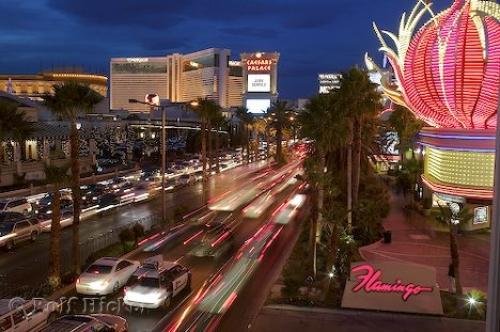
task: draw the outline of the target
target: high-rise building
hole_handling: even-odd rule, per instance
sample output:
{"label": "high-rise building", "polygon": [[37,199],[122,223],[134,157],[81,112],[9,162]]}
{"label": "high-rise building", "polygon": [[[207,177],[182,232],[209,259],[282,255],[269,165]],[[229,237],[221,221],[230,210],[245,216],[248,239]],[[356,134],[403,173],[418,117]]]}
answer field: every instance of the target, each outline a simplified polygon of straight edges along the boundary
{"label": "high-rise building", "polygon": [[340,80],[342,76],[342,74],[338,73],[319,73],[318,76],[319,90],[319,94],[325,94],[329,93],[331,90],[338,89],[340,86]]}
{"label": "high-rise building", "polygon": [[143,100],[146,94],[152,93],[156,93],[161,96],[167,96],[168,92],[167,57],[132,57],[130,58],[112,58],[110,65],[110,109],[117,110],[146,111],[148,106],[140,104],[130,104],[127,100],[132,99]]}
{"label": "high-rise building", "polygon": [[163,57],[111,58],[110,109],[123,109],[141,111],[147,110],[147,106],[139,104],[129,104],[128,99],[135,99],[142,100],[146,94],[156,93],[163,99],[168,99],[173,102],[189,102],[198,98],[206,98],[216,101],[222,108],[242,106],[243,84],[242,69],[240,64],[230,60],[230,50],[226,49],[211,48],[187,54],[176,53]]}
{"label": "high-rise building", "polygon": [[277,71],[280,54],[276,52],[271,53],[257,52],[255,53],[242,53],[241,58],[243,82],[243,102],[246,108],[252,113],[264,113],[278,97],[278,76]]}

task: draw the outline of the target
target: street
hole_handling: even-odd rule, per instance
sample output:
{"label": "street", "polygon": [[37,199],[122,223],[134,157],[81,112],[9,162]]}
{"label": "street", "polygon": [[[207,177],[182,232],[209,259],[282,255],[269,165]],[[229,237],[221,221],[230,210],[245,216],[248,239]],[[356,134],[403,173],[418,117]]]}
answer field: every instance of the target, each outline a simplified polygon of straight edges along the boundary
{"label": "street", "polygon": [[[73,301],[69,307],[72,313],[85,313],[106,312],[120,315],[126,318],[132,331],[150,331],[154,328],[160,328],[172,320],[176,320],[176,314],[182,312],[185,307],[185,303],[191,300],[193,294],[199,291],[208,279],[222,267],[230,257],[254,235],[257,230],[270,216],[291,194],[295,192],[299,183],[288,186],[282,185],[295,176],[297,168],[300,163],[295,162],[274,173],[280,176],[286,174],[282,182],[275,181],[267,184],[274,177],[262,176],[269,174],[268,169],[254,175],[255,183],[248,184],[257,187],[262,185],[266,188],[281,187],[282,191],[276,194],[274,202],[260,217],[251,219],[243,218],[242,211],[246,204],[244,203],[231,213],[229,219],[225,223],[231,228],[232,236],[232,249],[217,259],[206,257],[202,258],[190,256],[188,253],[200,243],[197,239],[191,240],[199,232],[199,227],[187,224],[187,231],[166,241],[163,237],[159,237],[147,243],[144,250],[129,258],[135,260],[142,261],[147,258],[156,255],[161,254],[166,261],[174,261],[189,268],[192,274],[191,291],[186,290],[173,300],[170,306],[171,313],[163,308],[155,310],[132,310],[122,305],[123,289],[113,295],[102,299],[86,297],[77,302]],[[192,219],[202,219],[212,215],[227,215],[228,212],[211,211],[204,209],[192,217]],[[288,241],[288,231],[282,241],[292,246]],[[240,177],[239,184],[244,182]],[[98,307],[101,302],[103,308]],[[282,255],[279,250],[277,255]],[[289,229],[293,233],[293,228]]]}
{"label": "street", "polygon": [[[34,243],[23,243],[13,251],[0,253],[0,281],[1,289],[0,293],[1,297],[14,296],[19,296],[20,292],[30,287],[36,287],[45,281],[49,257],[49,243],[50,237],[48,233],[42,233]],[[125,206],[101,216],[94,216],[82,222],[80,226],[80,237],[81,241],[105,231],[122,225],[133,224],[138,219],[151,217],[161,211],[161,201],[157,198],[141,204]],[[267,162],[260,162],[242,166],[210,178],[208,188],[210,197],[215,197],[233,188],[236,183],[241,183],[250,177],[254,171],[262,169],[267,166]],[[177,207],[185,206],[189,212],[203,206],[202,183],[197,183],[166,194],[167,204],[167,210],[171,213]],[[62,231],[61,238],[63,270],[68,269],[71,262],[71,226]]]}

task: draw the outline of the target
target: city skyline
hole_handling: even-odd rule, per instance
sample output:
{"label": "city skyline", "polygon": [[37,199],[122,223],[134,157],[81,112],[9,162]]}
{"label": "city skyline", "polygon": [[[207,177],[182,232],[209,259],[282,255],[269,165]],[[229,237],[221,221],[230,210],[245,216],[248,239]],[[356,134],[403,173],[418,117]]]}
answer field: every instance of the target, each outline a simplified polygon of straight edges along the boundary
{"label": "city skyline", "polygon": [[[403,11],[408,11],[415,5],[415,0],[406,0],[391,4],[366,1],[337,1],[331,2],[319,0],[313,2],[287,1],[240,3],[232,0],[220,1],[208,7],[193,1],[176,2],[151,0],[138,4],[133,1],[119,2],[70,2],[50,0],[42,2],[27,1],[14,7],[8,1],[0,5],[0,27],[7,32],[0,36],[0,42],[4,47],[4,56],[0,61],[0,74],[35,73],[46,69],[79,66],[89,71],[109,73],[108,63],[111,57],[144,55],[149,56],[160,56],[175,52],[183,53],[211,47],[227,48],[232,50],[232,56],[237,58],[241,51],[269,51],[276,50],[283,54],[280,66],[280,98],[309,97],[317,91],[317,73],[343,70],[353,65],[363,66],[363,55],[366,50],[377,58],[381,57],[376,40],[371,32],[372,21],[377,21],[381,28],[394,29],[397,20]],[[436,10],[449,5],[449,1],[440,0],[436,4]],[[95,36],[106,36],[99,39]]]}

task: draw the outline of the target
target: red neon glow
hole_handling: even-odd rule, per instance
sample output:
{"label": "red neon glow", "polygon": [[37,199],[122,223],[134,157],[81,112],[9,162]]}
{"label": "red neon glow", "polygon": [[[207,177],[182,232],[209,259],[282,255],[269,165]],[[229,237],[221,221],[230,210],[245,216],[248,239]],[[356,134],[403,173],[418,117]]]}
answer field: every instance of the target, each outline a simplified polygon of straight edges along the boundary
{"label": "red neon glow", "polygon": [[[489,12],[485,8],[489,5],[487,1],[455,0],[452,6],[436,16],[422,27],[412,38],[406,51],[400,49],[398,54],[385,50],[393,68],[406,106],[420,118],[433,127],[444,128],[484,129],[496,128],[496,119],[500,81],[500,25],[497,20],[493,0]],[[409,36],[399,37],[400,41]],[[483,8],[481,3],[485,3]]]}
{"label": "red neon glow", "polygon": [[403,301],[407,301],[411,296],[420,294],[424,292],[432,292],[434,288],[411,283],[404,284],[401,280],[397,279],[394,283],[385,283],[381,281],[382,274],[381,270],[375,270],[370,264],[364,264],[355,267],[352,269],[352,273],[364,272],[364,274],[358,275],[357,278],[359,281],[352,289],[353,292],[358,292],[362,290],[368,293],[376,292],[379,293],[401,293]]}
{"label": "red neon glow", "polygon": [[425,185],[435,192],[453,195],[457,195],[470,198],[487,199],[493,199],[493,190],[491,189],[462,188],[441,184],[439,184],[432,182],[424,176],[422,176],[422,180]]}

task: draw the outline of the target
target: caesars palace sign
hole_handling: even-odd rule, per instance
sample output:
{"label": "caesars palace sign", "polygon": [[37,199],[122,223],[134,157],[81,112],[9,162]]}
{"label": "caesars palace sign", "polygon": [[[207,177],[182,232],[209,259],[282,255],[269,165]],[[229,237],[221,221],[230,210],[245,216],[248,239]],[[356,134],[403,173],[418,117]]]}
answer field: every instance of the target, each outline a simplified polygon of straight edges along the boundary
{"label": "caesars palace sign", "polygon": [[250,72],[258,72],[271,71],[271,67],[273,63],[273,59],[247,59],[246,62],[247,70]]}

